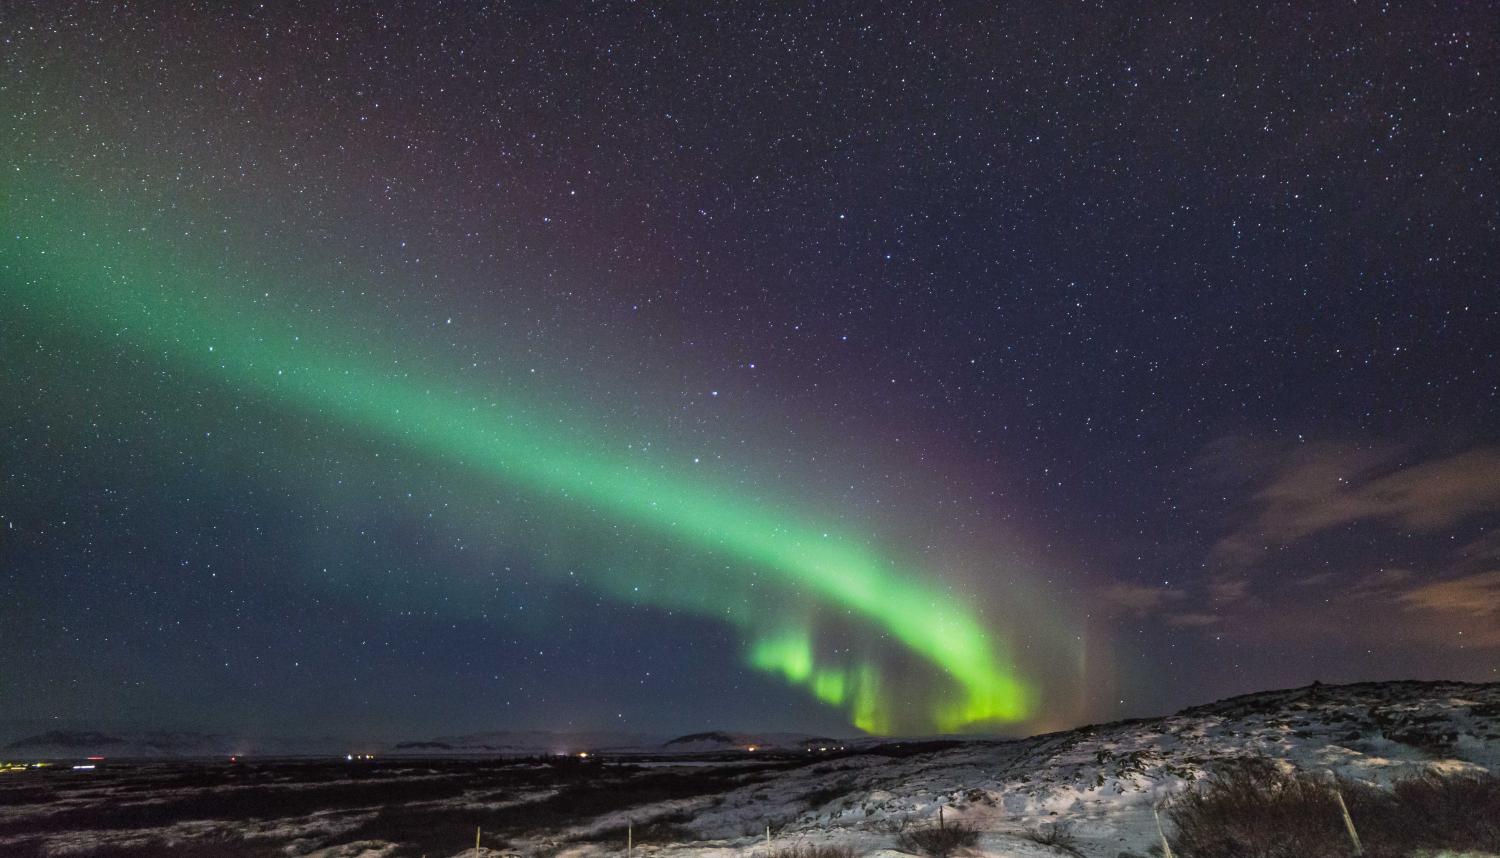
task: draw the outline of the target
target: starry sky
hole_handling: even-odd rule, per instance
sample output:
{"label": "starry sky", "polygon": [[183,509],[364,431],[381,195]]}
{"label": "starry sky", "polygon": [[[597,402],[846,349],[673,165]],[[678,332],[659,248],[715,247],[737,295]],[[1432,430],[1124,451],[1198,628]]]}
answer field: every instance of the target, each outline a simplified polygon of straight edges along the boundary
{"label": "starry sky", "polygon": [[409,738],[492,729],[617,730],[664,734],[714,728],[838,733],[1029,732],[1168,710],[1222,696],[1319,680],[1500,679],[1500,180],[1500,19],[1487,4],[647,4],[7,2],[0,13],[0,731],[81,725]]}

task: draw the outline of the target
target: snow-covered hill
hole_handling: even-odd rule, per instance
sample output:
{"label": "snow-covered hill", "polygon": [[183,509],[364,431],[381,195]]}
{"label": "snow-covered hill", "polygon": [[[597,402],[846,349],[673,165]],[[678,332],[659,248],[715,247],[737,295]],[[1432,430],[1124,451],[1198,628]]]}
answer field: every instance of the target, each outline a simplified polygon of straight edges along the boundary
{"label": "snow-covered hill", "polygon": [[[1194,784],[1227,760],[1261,755],[1304,770],[1329,771],[1360,780],[1383,782],[1428,768],[1447,771],[1500,768],[1500,684],[1392,682],[1337,686],[1320,685],[1237,697],[1163,717],[1097,725],[1012,741],[970,742],[929,754],[893,759],[872,753],[833,759],[702,801],[674,802],[654,809],[657,816],[672,819],[699,840],[690,854],[728,854],[763,836],[768,821],[782,839],[847,842],[863,853],[890,846],[899,828],[935,819],[941,806],[948,820],[966,820],[984,831],[988,852],[1005,855],[1056,855],[1017,836],[1027,828],[1066,819],[1084,855],[1114,858],[1122,852],[1147,853],[1157,837],[1151,806]],[[605,830],[624,819],[596,819],[582,829]],[[653,815],[635,807],[628,812],[637,824]]]}

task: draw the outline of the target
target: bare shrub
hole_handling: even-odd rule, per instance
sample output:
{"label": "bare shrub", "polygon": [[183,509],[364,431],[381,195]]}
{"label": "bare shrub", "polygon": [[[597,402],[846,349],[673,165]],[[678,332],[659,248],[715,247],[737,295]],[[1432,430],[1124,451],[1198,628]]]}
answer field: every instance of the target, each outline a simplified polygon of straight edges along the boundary
{"label": "bare shrub", "polygon": [[870,824],[874,830],[891,834],[901,834],[911,826],[911,820],[908,814],[893,815],[885,817],[878,817]]}
{"label": "bare shrub", "polygon": [[1327,784],[1307,776],[1284,773],[1268,760],[1249,760],[1212,776],[1202,789],[1179,796],[1168,814],[1176,831],[1172,846],[1188,858],[1303,858],[1310,855],[1340,856],[1349,851],[1349,842],[1343,829],[1337,801]]}
{"label": "bare shrub", "polygon": [[1350,811],[1371,855],[1406,854],[1420,849],[1500,853],[1500,777],[1485,773],[1449,775],[1428,774],[1397,781],[1389,791],[1365,789],[1349,797]]}
{"label": "bare shrub", "polygon": [[814,788],[803,794],[801,800],[806,803],[809,809],[817,809],[834,800],[848,795],[853,787],[854,782],[851,777],[842,777],[835,779],[831,782]]}
{"label": "bare shrub", "polygon": [[636,844],[672,844],[689,843],[697,840],[697,834],[684,824],[692,821],[693,815],[687,812],[677,812],[632,825],[613,827],[575,839],[579,841],[614,844],[630,840]]}
{"label": "bare shrub", "polygon": [[1342,794],[1369,858],[1396,858],[1424,850],[1500,851],[1500,779],[1488,774],[1451,776],[1425,775],[1398,781],[1390,790],[1303,773],[1285,773],[1266,760],[1251,760],[1214,776],[1200,790],[1178,797],[1168,814],[1176,833],[1171,838],[1174,850],[1187,858],[1301,858],[1314,855],[1332,858],[1353,854],[1335,789]]}
{"label": "bare shrub", "polygon": [[1035,843],[1075,854],[1079,854],[1076,845],[1077,841],[1068,824],[1063,822],[1042,825],[1026,830],[1021,836]]}
{"label": "bare shrub", "polygon": [[950,823],[942,826],[914,828],[904,831],[897,837],[897,846],[901,851],[912,852],[932,858],[945,858],[975,845],[978,840],[978,832],[971,826],[961,823]]}
{"label": "bare shrub", "polygon": [[851,847],[840,845],[824,845],[799,844],[788,847],[773,849],[769,854],[770,858],[854,858],[854,852]]}

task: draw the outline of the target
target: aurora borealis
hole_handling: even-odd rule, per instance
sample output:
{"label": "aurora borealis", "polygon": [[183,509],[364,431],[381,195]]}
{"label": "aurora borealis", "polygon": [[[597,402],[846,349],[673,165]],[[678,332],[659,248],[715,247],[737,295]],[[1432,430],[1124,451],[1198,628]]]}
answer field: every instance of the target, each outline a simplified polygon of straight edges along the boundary
{"label": "aurora borealis", "polygon": [[[1493,159],[1482,158],[1485,36],[1469,12],[1387,29],[1363,10],[1323,11],[1307,51],[1276,18],[1255,45],[1219,39],[1247,21],[1162,21],[1141,44],[1116,45],[1106,19],[1083,28],[1054,8],[1014,17],[891,9],[848,18],[814,10],[509,9],[481,4],[326,10],[33,3],[6,9],[0,201],[0,347],[6,490],[0,501],[1,701],[17,723],[75,722],[409,735],[516,727],[682,731],[727,728],[912,734],[1027,731],[1152,711],[1275,684],[1402,675],[1492,679],[1495,488]],[[1396,67],[1379,61],[1423,27],[1460,34]]]}
{"label": "aurora borealis", "polygon": [[[468,399],[443,391],[441,377],[397,377],[296,333],[306,326],[295,314],[236,305],[235,299],[202,288],[217,279],[237,279],[233,270],[194,269],[186,260],[153,261],[153,248],[132,245],[128,230],[91,219],[87,203],[58,201],[60,192],[46,188],[29,191],[8,187],[6,230],[15,237],[7,253],[21,289],[17,310],[38,312],[42,326],[83,325],[101,339],[112,336],[172,366],[259,391],[278,405],[398,441],[444,465],[463,467],[588,510],[600,520],[636,523],[735,562],[727,567],[706,564],[656,584],[661,600],[728,617],[763,636],[789,589],[868,621],[955,680],[962,695],[931,710],[930,723],[947,732],[990,722],[1018,722],[1029,714],[1028,692],[968,607],[924,585],[919,578],[843,537],[809,528],[804,520],[759,506],[656,465],[595,452],[621,446],[607,438],[565,440],[550,421],[509,401]],[[808,628],[755,640],[748,662],[810,689],[822,702],[848,705],[853,725],[870,732],[891,732],[893,711],[874,662],[828,666],[816,653]],[[757,569],[766,574],[766,600],[736,580]],[[265,294],[262,283],[240,283],[240,289]],[[604,581],[600,586],[619,590],[623,583]]]}

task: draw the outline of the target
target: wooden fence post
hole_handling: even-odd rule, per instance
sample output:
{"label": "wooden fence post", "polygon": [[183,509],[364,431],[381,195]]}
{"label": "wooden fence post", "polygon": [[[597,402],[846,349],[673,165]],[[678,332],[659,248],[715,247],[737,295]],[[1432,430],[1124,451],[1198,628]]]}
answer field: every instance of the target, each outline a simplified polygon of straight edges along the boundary
{"label": "wooden fence post", "polygon": [[1158,830],[1162,848],[1163,858],[1173,858],[1173,853],[1164,832],[1159,813],[1158,807],[1153,805],[1153,812]]}
{"label": "wooden fence post", "polygon": [[1335,780],[1334,793],[1341,812],[1346,829],[1352,843],[1355,856],[1363,856],[1364,854],[1358,834],[1340,790]]}

